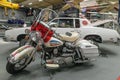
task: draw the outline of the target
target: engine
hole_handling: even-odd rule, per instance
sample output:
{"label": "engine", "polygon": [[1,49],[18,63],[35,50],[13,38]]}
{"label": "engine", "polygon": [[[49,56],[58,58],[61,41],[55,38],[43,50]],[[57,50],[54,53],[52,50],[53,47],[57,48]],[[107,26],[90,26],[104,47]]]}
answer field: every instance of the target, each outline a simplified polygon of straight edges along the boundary
{"label": "engine", "polygon": [[[74,54],[75,52],[75,48],[73,44],[74,43],[68,42],[64,42],[64,44],[60,46],[56,47],[52,48],[54,47],[50,48],[46,48],[45,51],[47,52],[46,55],[48,58],[45,58],[49,60],[50,59],[51,59],[56,63],[63,65],[65,63],[66,64],[70,64],[73,60],[73,55],[76,55]],[[52,56],[52,58],[49,58],[49,56]],[[53,57],[54,57],[54,58],[53,59]]]}
{"label": "engine", "polygon": [[73,52],[74,48],[74,45],[73,44],[69,42],[65,42],[65,44],[64,44],[62,52],[65,53],[69,53]]}
{"label": "engine", "polygon": [[64,45],[63,45],[59,47],[54,48],[53,50],[53,54],[57,56],[64,56],[67,55],[65,56],[69,55],[67,56],[73,55],[74,51],[74,47],[72,43],[68,42],[65,42]]}

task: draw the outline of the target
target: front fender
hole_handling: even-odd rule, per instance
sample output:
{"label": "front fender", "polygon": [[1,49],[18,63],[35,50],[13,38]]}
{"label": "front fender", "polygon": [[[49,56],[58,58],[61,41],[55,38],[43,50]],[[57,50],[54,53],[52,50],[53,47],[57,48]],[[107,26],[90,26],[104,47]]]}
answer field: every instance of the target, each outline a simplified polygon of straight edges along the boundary
{"label": "front fender", "polygon": [[26,55],[30,55],[33,51],[35,48],[29,45],[25,45],[21,47],[16,50],[10,54],[11,58],[12,56],[15,62],[16,61],[25,56]]}

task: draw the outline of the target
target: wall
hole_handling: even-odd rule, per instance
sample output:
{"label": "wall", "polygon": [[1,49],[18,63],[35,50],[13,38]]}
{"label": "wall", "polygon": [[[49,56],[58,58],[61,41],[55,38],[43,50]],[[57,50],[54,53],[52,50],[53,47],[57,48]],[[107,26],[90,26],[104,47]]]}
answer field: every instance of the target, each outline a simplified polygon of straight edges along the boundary
{"label": "wall", "polygon": [[[13,18],[20,19],[25,19],[26,17],[25,12],[19,10],[15,11],[17,10],[8,9],[8,16],[5,15],[5,13],[4,8],[0,8],[0,19],[9,19]],[[15,15],[13,17],[12,13],[14,10]]]}

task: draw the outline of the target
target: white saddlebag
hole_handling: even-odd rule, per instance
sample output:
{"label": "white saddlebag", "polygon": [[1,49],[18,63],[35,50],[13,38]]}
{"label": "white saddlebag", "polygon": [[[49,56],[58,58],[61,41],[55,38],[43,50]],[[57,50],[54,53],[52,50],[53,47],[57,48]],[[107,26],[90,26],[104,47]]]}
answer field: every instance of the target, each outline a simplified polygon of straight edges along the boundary
{"label": "white saddlebag", "polygon": [[97,46],[93,44],[86,40],[80,40],[79,42],[79,46],[83,55],[86,57],[94,57],[99,56],[99,51]]}

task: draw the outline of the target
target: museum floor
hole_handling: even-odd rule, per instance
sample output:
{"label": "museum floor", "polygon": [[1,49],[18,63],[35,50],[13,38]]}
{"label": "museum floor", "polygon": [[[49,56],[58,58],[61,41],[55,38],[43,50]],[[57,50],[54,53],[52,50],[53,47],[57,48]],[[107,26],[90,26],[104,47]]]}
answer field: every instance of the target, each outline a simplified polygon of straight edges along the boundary
{"label": "museum floor", "polygon": [[70,66],[59,69],[60,70],[46,71],[44,68],[42,71],[40,64],[39,57],[35,57],[37,58],[35,62],[31,63],[24,71],[18,74],[14,75],[12,75],[6,72],[6,62],[7,62],[6,58],[10,53],[11,52],[18,47],[18,43],[10,42],[5,42],[0,39],[0,80],[117,80],[117,79],[120,75],[120,45],[118,45],[110,43],[105,43],[99,44],[100,48],[100,49],[104,55],[97,58],[97,60],[91,63],[88,63],[80,65],[76,65],[74,66],[70,65]]}

